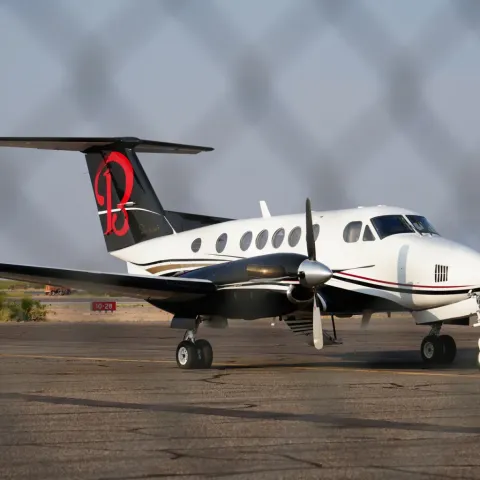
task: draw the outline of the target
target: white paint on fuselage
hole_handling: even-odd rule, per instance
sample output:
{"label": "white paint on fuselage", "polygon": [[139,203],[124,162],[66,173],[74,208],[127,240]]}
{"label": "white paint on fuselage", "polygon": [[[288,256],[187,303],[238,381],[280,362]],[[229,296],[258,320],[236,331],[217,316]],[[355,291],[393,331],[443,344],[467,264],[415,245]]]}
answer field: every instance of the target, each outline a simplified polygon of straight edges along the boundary
{"label": "white paint on fuselage", "polygon": [[[378,206],[312,213],[313,223],[320,225],[320,232],[316,242],[317,259],[334,270],[355,268],[370,265],[374,267],[350,271],[336,275],[326,284],[392,300],[408,309],[425,309],[438,307],[467,298],[466,289],[480,286],[480,254],[466,247],[439,236],[421,235],[415,232],[396,234],[380,239],[369,219],[381,215],[420,215],[413,211],[396,207]],[[273,253],[286,252],[306,254],[305,225],[305,213],[291,215],[235,220],[154,239],[111,253],[116,257],[127,262],[138,264],[148,264],[149,268],[170,259],[174,271],[174,265],[187,261],[197,261],[201,265]],[[346,225],[353,221],[359,221],[363,223],[359,241],[352,243],[345,242],[343,236]],[[448,266],[448,281],[435,283],[435,264]],[[282,245],[276,249],[272,244],[272,236],[280,228],[286,229]],[[300,241],[293,247],[289,246],[288,237],[294,227],[301,227]],[[240,240],[246,231],[252,231],[253,237],[250,247],[244,252],[240,247]],[[263,249],[258,249],[255,244],[256,237],[265,228],[268,232],[268,241]],[[228,236],[225,248],[220,254],[216,250],[217,238],[225,232]],[[363,232],[367,224],[375,237],[375,241],[363,241]],[[192,252],[191,245],[196,238],[203,240],[199,252]],[[433,295],[420,293],[427,290],[451,292],[451,294]],[[350,281],[365,282],[365,286]],[[199,268],[191,265],[188,269]],[[397,291],[402,287],[407,291]],[[409,292],[413,287],[416,293]],[[166,269],[161,274],[170,272]]]}

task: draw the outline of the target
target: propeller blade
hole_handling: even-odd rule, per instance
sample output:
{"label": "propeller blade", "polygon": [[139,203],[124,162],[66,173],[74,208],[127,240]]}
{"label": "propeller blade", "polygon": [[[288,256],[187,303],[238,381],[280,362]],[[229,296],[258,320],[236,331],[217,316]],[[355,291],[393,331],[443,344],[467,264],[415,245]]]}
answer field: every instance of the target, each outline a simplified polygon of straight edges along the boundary
{"label": "propeller blade", "polygon": [[314,291],[313,314],[313,336],[314,344],[315,348],[319,350],[323,348],[323,332],[320,307],[321,307],[321,301],[315,289]]}
{"label": "propeller blade", "polygon": [[321,296],[321,294],[317,291],[316,295],[318,299],[319,300],[323,311],[326,311],[327,307],[325,299]]}
{"label": "propeller blade", "polygon": [[307,252],[309,260],[316,260],[316,251],[314,238],[313,225],[312,215],[311,208],[311,203],[309,198],[307,198],[306,203],[306,234]]}

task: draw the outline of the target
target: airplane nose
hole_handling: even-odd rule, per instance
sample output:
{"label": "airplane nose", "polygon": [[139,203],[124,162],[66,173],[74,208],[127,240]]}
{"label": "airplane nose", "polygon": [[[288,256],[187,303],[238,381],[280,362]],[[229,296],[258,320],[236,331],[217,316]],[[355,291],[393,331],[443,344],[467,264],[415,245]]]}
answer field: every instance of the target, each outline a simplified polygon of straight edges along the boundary
{"label": "airplane nose", "polygon": [[455,256],[447,257],[444,263],[447,268],[446,272],[442,272],[439,265],[436,265],[436,281],[440,282],[445,281],[452,282],[459,285],[469,285],[473,287],[477,287],[480,286],[480,253],[470,249],[463,249]]}
{"label": "airplane nose", "polygon": [[[412,271],[416,272],[415,276],[419,279],[417,283],[431,286],[443,294],[437,296],[436,301],[447,301],[445,295],[450,292],[463,295],[469,289],[480,288],[480,253],[459,243],[441,237],[439,238],[421,238],[416,242],[412,242],[406,257],[406,264],[411,266]],[[401,267],[404,266],[399,262]]]}
{"label": "airplane nose", "polygon": [[[480,253],[458,243],[442,238],[423,238],[417,243],[412,242],[413,246],[407,257],[407,264],[415,274],[409,277],[404,277],[406,282],[410,278],[419,286],[417,290],[418,294],[411,297],[411,304],[418,309],[427,309],[438,308],[448,305],[452,305],[467,299],[469,290],[475,291],[480,288]],[[429,291],[429,294],[422,294],[421,291]],[[467,308],[471,307],[470,301]],[[472,313],[466,313],[467,317]]]}

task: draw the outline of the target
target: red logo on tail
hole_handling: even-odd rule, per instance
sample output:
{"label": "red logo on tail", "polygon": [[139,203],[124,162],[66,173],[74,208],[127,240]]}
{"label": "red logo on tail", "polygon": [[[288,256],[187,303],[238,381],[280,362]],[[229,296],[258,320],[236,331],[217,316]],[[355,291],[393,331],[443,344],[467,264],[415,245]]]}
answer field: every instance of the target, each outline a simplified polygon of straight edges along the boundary
{"label": "red logo on tail", "polygon": [[[113,233],[118,236],[123,236],[128,232],[129,228],[128,213],[124,205],[129,201],[133,188],[134,173],[132,165],[126,156],[118,152],[111,152],[100,165],[94,180],[94,189],[97,202],[99,206],[104,206],[106,202],[106,212],[107,220],[106,229],[104,233],[106,235]],[[125,185],[123,197],[117,205],[112,208],[112,176],[109,164],[113,162],[120,166],[123,170],[125,177]],[[99,192],[99,183],[101,174],[105,179],[105,196]],[[122,226],[119,230],[116,225],[120,211],[123,215],[124,220]],[[113,208],[121,210],[117,213],[112,211]],[[117,183],[117,178],[114,182]]]}

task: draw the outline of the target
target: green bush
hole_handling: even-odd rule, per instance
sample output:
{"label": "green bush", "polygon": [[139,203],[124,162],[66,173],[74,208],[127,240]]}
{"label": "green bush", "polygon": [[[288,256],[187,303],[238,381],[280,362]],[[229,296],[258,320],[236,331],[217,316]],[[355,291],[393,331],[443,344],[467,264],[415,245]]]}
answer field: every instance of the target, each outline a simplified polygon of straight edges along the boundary
{"label": "green bush", "polygon": [[0,311],[0,322],[7,322],[11,320],[9,310],[5,308],[2,308]]}
{"label": "green bush", "polygon": [[25,296],[18,300],[11,300],[2,292],[0,292],[0,321],[15,321],[19,322],[22,321],[37,322],[46,320],[47,311],[46,306],[37,300],[32,299],[31,297]]}

